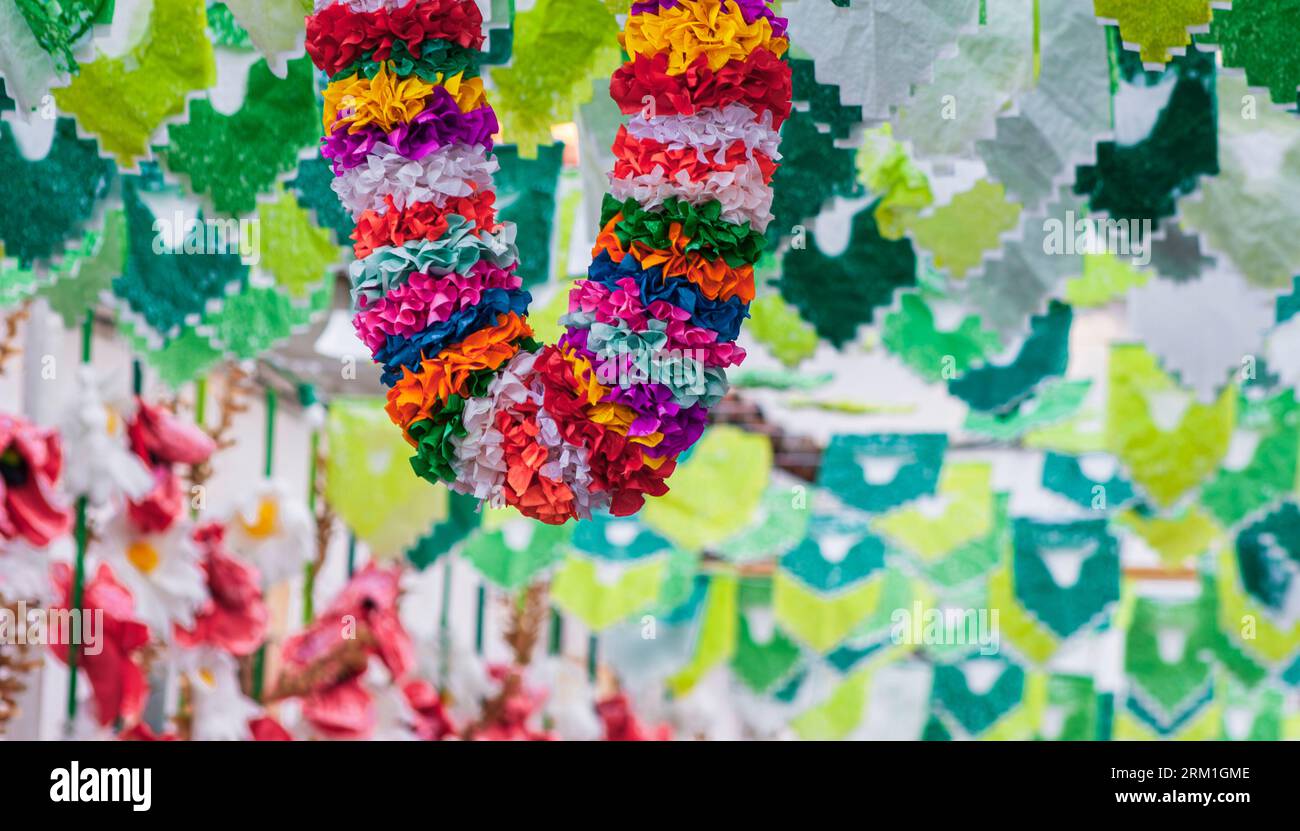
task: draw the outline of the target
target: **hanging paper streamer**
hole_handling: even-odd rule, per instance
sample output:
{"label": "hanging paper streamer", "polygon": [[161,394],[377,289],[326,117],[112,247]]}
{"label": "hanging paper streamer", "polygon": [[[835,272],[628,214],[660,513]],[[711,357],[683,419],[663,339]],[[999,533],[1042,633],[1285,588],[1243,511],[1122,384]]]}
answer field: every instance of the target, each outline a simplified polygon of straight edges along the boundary
{"label": "hanging paper streamer", "polygon": [[349,3],[326,4],[308,22],[307,51],[332,80],[325,93],[323,154],[333,162],[335,190],[357,223],[351,276],[358,332],[384,370],[390,416],[417,452],[411,463],[418,475],[495,506],[507,506],[554,525],[602,510],[621,516],[637,512],[648,495],[664,495],[678,456],[701,437],[709,409],[727,392],[725,369],[745,358],[734,343],[754,292],[754,271],[769,223],[779,128],[792,109],[783,22],[763,5],[701,0],[637,4],[621,38],[630,60],[614,74],[610,94],[631,119],[614,141],[616,161],[589,277],[574,284],[559,344],[543,347],[533,339],[514,225],[497,219],[492,188],[494,115],[484,96],[474,57],[484,41],[480,9],[468,0],[420,0],[401,7],[359,11]]}

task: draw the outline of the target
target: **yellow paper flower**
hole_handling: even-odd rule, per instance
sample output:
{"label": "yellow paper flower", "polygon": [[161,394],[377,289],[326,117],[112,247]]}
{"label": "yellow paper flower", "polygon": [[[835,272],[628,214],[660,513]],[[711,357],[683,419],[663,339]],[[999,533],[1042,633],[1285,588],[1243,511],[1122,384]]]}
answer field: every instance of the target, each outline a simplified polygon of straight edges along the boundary
{"label": "yellow paper flower", "polygon": [[[579,387],[577,391],[580,397],[586,400],[588,405],[587,414],[593,422],[607,427],[620,435],[626,436],[637,416],[634,410],[626,405],[607,401],[608,389],[597,380],[597,375],[589,360],[574,350],[565,350],[564,358],[572,365]],[[630,442],[653,448],[662,442],[664,436],[660,431],[644,436],[628,438]]]}
{"label": "yellow paper flower", "polygon": [[788,49],[788,39],[774,37],[769,20],[761,17],[750,23],[746,21],[737,2],[723,5],[722,0],[681,0],[677,6],[660,10],[658,14],[631,15],[620,40],[628,54],[650,56],[666,52],[669,57],[667,74],[681,74],[701,55],[707,55],[709,67],[715,71],[731,60],[742,60],[758,48],[766,48],[779,57]]}
{"label": "yellow paper flower", "polygon": [[387,131],[399,124],[409,122],[424,109],[426,100],[434,86],[414,76],[399,80],[382,66],[373,79],[356,76],[331,83],[324,91],[324,128],[329,133],[339,124],[347,124],[350,132],[356,132],[367,125],[374,124]]}
{"label": "yellow paper flower", "polygon": [[451,94],[461,112],[469,112],[486,104],[486,98],[481,77],[475,77],[465,80],[463,72],[449,77],[442,77],[441,84]]}

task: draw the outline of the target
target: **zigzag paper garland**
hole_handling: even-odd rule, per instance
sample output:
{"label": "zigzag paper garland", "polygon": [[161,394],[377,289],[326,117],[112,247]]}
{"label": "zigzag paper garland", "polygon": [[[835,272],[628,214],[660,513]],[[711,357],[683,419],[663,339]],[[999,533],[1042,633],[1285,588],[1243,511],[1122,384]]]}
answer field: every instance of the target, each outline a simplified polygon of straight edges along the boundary
{"label": "zigzag paper garland", "polygon": [[417,452],[411,462],[418,475],[495,506],[512,505],[526,515],[555,525],[603,511],[622,516],[638,512],[648,495],[664,495],[678,455],[700,439],[711,407],[727,392],[725,369],[745,358],[734,343],[754,295],[754,270],[769,222],[780,125],[791,111],[791,73],[784,61],[786,23],[758,0],[658,0],[635,3],[620,41],[631,59],[614,73],[610,94],[631,119],[614,140],[616,160],[588,279],[574,283],[560,342],[544,347],[533,340],[513,224],[497,221],[491,175],[499,168],[491,150],[498,123],[477,76],[477,52],[484,44],[482,13],[470,0],[418,0],[407,3],[322,2],[308,22],[307,48],[316,65],[333,79],[326,91],[323,154],[333,162],[335,190],[357,223],[351,271],[357,331],[384,369],[389,414]]}

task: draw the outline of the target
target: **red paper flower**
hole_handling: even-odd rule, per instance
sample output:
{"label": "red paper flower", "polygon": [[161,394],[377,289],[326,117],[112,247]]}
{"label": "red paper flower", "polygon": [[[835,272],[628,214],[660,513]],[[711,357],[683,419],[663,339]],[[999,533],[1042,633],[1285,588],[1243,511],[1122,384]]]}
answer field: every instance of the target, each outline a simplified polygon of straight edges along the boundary
{"label": "red paper flower", "polygon": [[163,408],[137,398],[137,411],[127,430],[133,452],[148,465],[155,478],[155,487],[145,498],[128,504],[128,517],[138,529],[146,533],[156,533],[167,530],[185,511],[185,497],[183,485],[175,470],[176,464],[193,465],[206,461],[216,450],[215,442],[197,426],[182,421]]}
{"label": "red paper flower", "polygon": [[495,193],[486,189],[469,196],[453,198],[440,207],[426,201],[409,205],[403,210],[397,210],[391,195],[384,196],[387,210],[382,214],[372,210],[365,211],[359,219],[353,235],[355,256],[359,259],[365,258],[378,248],[387,246],[400,247],[410,240],[438,239],[448,228],[448,215],[455,214],[474,222],[477,230],[488,232],[496,230]]}
{"label": "red paper flower", "polygon": [[[704,181],[710,174],[732,170],[750,160],[743,142],[732,142],[720,162],[716,151],[708,152],[703,161],[694,147],[670,148],[657,140],[632,136],[625,125],[620,127],[612,148],[616,158],[613,176],[618,179],[628,179],[653,172],[658,167],[676,182],[681,172],[694,182]],[[754,158],[763,173],[765,183],[770,183],[778,165],[763,152],[754,152]]]}
{"label": "red paper flower", "polygon": [[[401,624],[397,606],[400,590],[400,570],[383,570],[371,563],[353,578],[335,600],[308,629],[288,639],[282,648],[287,673],[292,674],[330,662],[340,649],[352,641],[360,641],[366,654],[379,656],[395,683],[402,683],[414,663],[414,648],[409,635]],[[373,732],[375,721],[372,697],[361,681],[364,667],[351,666],[337,672],[322,673],[327,680],[302,698],[303,716],[325,736],[340,739],[364,739]]]}
{"label": "red paper flower", "polygon": [[[134,602],[129,592],[119,584],[108,565],[101,565],[93,578],[85,584],[82,599],[82,643],[78,649],[78,668],[84,671],[91,685],[97,721],[104,726],[112,725],[120,719],[128,723],[137,721],[146,703],[148,686],[144,673],[134,660],[135,654],[150,641],[148,626],[134,618]],[[53,611],[64,612],[72,608],[73,570],[68,563],[56,563],[52,568],[52,580],[59,600]],[[51,650],[61,661],[68,662],[69,643],[51,643]],[[98,642],[90,643],[92,630]],[[102,611],[102,629],[98,619]]]}
{"label": "red paper flower", "polygon": [[0,539],[22,539],[40,549],[68,531],[72,515],[55,494],[55,486],[62,472],[62,451],[59,439],[55,432],[38,428],[22,419],[0,414]]}
{"label": "red paper flower", "polygon": [[647,731],[632,712],[630,702],[625,694],[620,693],[597,703],[596,708],[605,730],[604,741],[670,741],[673,737],[671,725],[663,724],[651,730]]}
{"label": "red paper flower", "polygon": [[259,573],[256,568],[240,560],[226,550],[224,542],[225,528],[218,523],[211,523],[196,530],[194,537],[204,553],[202,567],[206,576],[210,598],[198,612],[192,632],[176,628],[176,642],[185,647],[210,645],[237,656],[246,656],[255,651],[265,640],[268,623],[268,612],[263,599]]}
{"label": "red paper flower", "polygon": [[172,731],[166,731],[160,734],[155,732],[146,722],[142,721],[119,733],[117,737],[119,741],[158,742],[170,742],[177,741],[178,737]]}
{"label": "red paper flower", "polygon": [[474,729],[472,739],[478,741],[554,741],[555,737],[550,733],[532,728],[529,723],[544,701],[544,693],[525,687],[519,668],[502,665],[489,666],[489,675],[501,684],[505,693],[498,711],[492,713],[490,720]]}
{"label": "red paper flower", "polygon": [[269,716],[262,716],[249,721],[249,727],[254,741],[293,741],[292,735],[275,719]]}
{"label": "red paper flower", "polygon": [[357,13],[343,4],[329,6],[307,19],[307,50],[316,65],[332,76],[369,56],[369,60],[384,61],[391,57],[393,45],[399,41],[404,42],[411,56],[420,57],[425,43],[432,40],[446,40],[468,49],[479,50],[485,39],[482,33],[482,16],[474,0],[420,0],[396,9],[381,8],[373,12]]}
{"label": "red paper flower", "polygon": [[439,741],[457,734],[456,727],[438,690],[431,683],[421,680],[414,680],[403,686],[403,692],[409,705],[416,714],[416,722],[413,730],[419,738],[426,741]]}
{"label": "red paper flower", "polygon": [[662,52],[653,56],[638,55],[615,71],[611,79],[610,94],[624,114],[637,113],[647,106],[647,96],[653,99],[654,109],[652,115],[693,114],[702,109],[713,107],[721,108],[732,103],[741,103],[757,113],[772,112],[774,127],[779,127],[791,111],[792,80],[788,67],[771,51],[759,47],[743,61],[732,60],[715,72],[708,67],[707,56],[700,55],[685,72],[677,75],[667,75],[668,55]]}

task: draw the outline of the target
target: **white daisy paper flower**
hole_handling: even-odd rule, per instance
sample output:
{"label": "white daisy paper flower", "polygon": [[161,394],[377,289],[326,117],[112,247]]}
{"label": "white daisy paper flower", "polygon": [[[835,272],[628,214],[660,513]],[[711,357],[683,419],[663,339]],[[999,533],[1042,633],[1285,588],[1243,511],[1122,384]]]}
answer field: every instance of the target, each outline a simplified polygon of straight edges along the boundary
{"label": "white daisy paper flower", "polygon": [[310,510],[304,500],[290,496],[287,487],[281,482],[270,480],[259,485],[248,500],[238,508],[228,524],[227,543],[231,551],[257,566],[267,586],[272,586],[302,574],[306,564],[314,561],[316,554],[316,525]]}
{"label": "white daisy paper flower", "polygon": [[208,599],[206,579],[200,565],[202,554],[192,536],[190,523],[178,522],[165,531],[152,534],[140,532],[124,515],[119,515],[108,525],[102,549],[115,575],[130,591],[135,601],[136,617],[150,627],[155,637],[167,643],[171,643],[174,625],[189,629],[193,627],[196,612]]}
{"label": "white daisy paper flower", "polygon": [[98,377],[90,367],[81,367],[71,400],[66,402],[60,427],[65,459],[63,486],[73,496],[86,496],[90,503],[97,506],[115,503],[124,498],[138,500],[148,494],[154,485],[154,479],[146,465],[130,450],[125,427],[127,420],[120,408],[103,393],[109,379]]}

